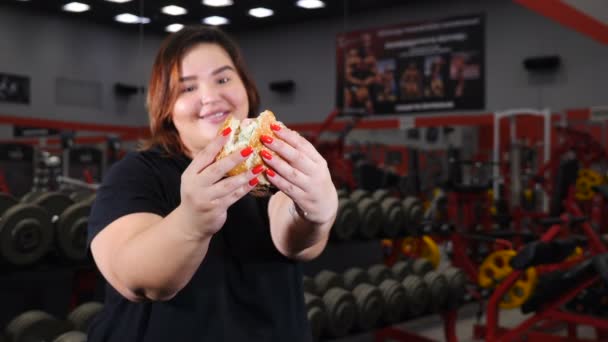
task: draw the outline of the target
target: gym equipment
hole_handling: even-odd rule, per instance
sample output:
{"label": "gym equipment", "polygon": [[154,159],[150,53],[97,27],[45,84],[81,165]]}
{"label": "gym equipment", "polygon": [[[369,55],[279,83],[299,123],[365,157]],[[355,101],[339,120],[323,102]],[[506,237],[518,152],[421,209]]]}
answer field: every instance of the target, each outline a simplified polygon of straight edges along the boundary
{"label": "gym equipment", "polygon": [[311,277],[305,276],[304,276],[302,281],[303,287],[304,292],[307,292],[314,295],[318,294],[317,288],[316,287],[315,282]]}
{"label": "gym equipment", "polygon": [[30,197],[28,203],[34,204],[46,209],[53,218],[53,222],[55,222],[61,213],[75,202],[67,195],[63,193],[59,192],[41,192],[36,195]]}
{"label": "gym equipment", "polygon": [[348,198],[349,196],[349,191],[346,189],[342,188],[342,189],[337,190],[338,196],[340,198]]}
{"label": "gym equipment", "polygon": [[364,270],[360,268],[355,267],[347,270],[343,273],[343,280],[345,289],[351,291],[360,284],[365,283],[370,283],[370,279],[368,274]]}
{"label": "gym equipment", "polygon": [[314,340],[318,340],[321,334],[324,329],[324,325],[326,320],[326,314],[323,302],[319,297],[309,293],[304,292],[305,305],[306,307],[308,320],[311,328],[312,334]]}
{"label": "gym equipment", "polygon": [[[419,258],[425,259],[429,261],[432,269],[436,269],[438,267],[441,260],[441,254],[437,245],[431,237],[425,235],[421,237],[409,237],[402,240],[401,248],[403,254],[414,257]],[[414,273],[418,274],[417,270],[414,270]]]}
{"label": "gym equipment", "polygon": [[413,261],[412,259],[407,259],[409,260],[400,261],[396,262],[391,268],[392,273],[395,278],[401,280],[405,278],[406,276],[412,272],[411,269]]}
{"label": "gym equipment", "polygon": [[604,181],[603,177],[598,172],[591,169],[579,169],[578,174],[575,185],[576,188],[575,197],[577,200],[584,201],[591,200],[595,193],[594,187],[601,185]]}
{"label": "gym equipment", "polygon": [[426,312],[430,301],[430,292],[428,287],[424,281],[419,276],[413,275],[408,275],[401,283],[405,291],[408,302],[406,313],[412,317],[416,317],[421,315]]}
{"label": "gym equipment", "polygon": [[358,233],[364,239],[372,239],[378,236],[382,222],[382,210],[378,203],[370,197],[369,192],[361,189],[357,189],[351,193],[350,198],[356,205],[359,215],[360,220]]}
{"label": "gym equipment", "polygon": [[72,310],[67,317],[68,321],[72,323],[75,330],[81,331],[86,333],[91,322],[93,318],[103,310],[103,304],[98,302],[88,302],[80,305]]}
{"label": "gym equipment", "polygon": [[358,285],[353,289],[352,293],[357,304],[358,314],[356,325],[361,331],[368,331],[375,327],[385,310],[385,305],[383,296],[379,289],[369,284],[362,283]]}
{"label": "gym equipment", "polygon": [[356,206],[353,201],[347,198],[339,198],[339,203],[337,216],[331,231],[332,237],[338,240],[350,240],[355,235],[359,228],[360,220],[359,214]]}
{"label": "gym equipment", "polygon": [[82,202],[73,204],[66,208],[59,216],[55,226],[56,231],[55,235],[58,249],[65,258],[75,261],[81,261],[87,259],[87,250],[86,245],[87,235],[88,219],[91,208],[91,203],[86,200]]}
{"label": "gym equipment", "polygon": [[5,332],[10,341],[17,342],[51,341],[56,337],[66,332],[71,330],[71,326],[68,322],[60,320],[45,312],[38,310],[30,310],[32,311],[27,311],[17,316],[7,324]]}
{"label": "gym equipment", "polygon": [[19,204],[17,200],[6,194],[0,194],[0,255],[2,259],[13,265],[21,266],[30,265],[37,262],[41,258],[50,250],[53,240],[54,233],[52,228],[51,217],[48,212],[39,206],[27,204]]}
{"label": "gym equipment", "polygon": [[343,337],[352,329],[357,319],[357,308],[355,299],[353,295],[345,290],[340,288],[331,288],[322,297],[326,310],[326,316],[327,318],[325,328],[326,334],[332,337]]}
{"label": "gym equipment", "polygon": [[422,277],[435,269],[430,261],[426,259],[415,259],[412,263],[411,269],[413,274]]}
{"label": "gym equipment", "polygon": [[326,270],[323,270],[315,276],[314,280],[318,294],[323,294],[332,288],[344,288],[344,284],[341,277],[335,272]]}
{"label": "gym equipment", "polygon": [[383,264],[375,264],[368,269],[368,273],[371,284],[377,286],[381,284],[384,280],[388,279],[392,279],[393,275],[389,268]]}
{"label": "gym equipment", "polygon": [[421,202],[417,197],[409,196],[402,200],[402,204],[405,214],[406,224],[409,226],[416,226],[420,224],[423,217],[424,213],[423,207]]}
{"label": "gym equipment", "polygon": [[448,297],[446,303],[446,308],[450,310],[458,308],[464,302],[464,298],[466,291],[467,279],[467,275],[460,269],[453,267],[449,267],[444,270],[443,275],[447,281],[448,291]]}
{"label": "gym equipment", "polygon": [[372,195],[372,197],[380,206],[383,218],[382,229],[382,235],[385,237],[395,237],[399,235],[403,229],[406,221],[405,213],[399,199],[391,196],[389,190],[381,189],[375,191]]}
{"label": "gym equipment", "polygon": [[[479,273],[478,284],[484,288],[494,288],[502,281],[514,271],[510,264],[511,259],[518,253],[513,250],[500,250],[494,252],[485,258],[479,269]],[[510,289],[508,293],[503,297],[500,303],[500,307],[504,309],[511,309],[519,307],[525,303],[532,295],[538,279],[537,273],[535,267],[530,267],[525,270],[520,277]]]}
{"label": "gym equipment", "polygon": [[87,342],[87,335],[84,333],[80,331],[69,331],[54,339],[53,342]]}
{"label": "gym equipment", "polygon": [[379,289],[384,299],[385,305],[385,309],[381,319],[386,323],[391,324],[399,322],[404,315],[407,304],[407,299],[405,290],[399,282],[391,279],[387,279],[380,284]]}
{"label": "gym equipment", "polygon": [[435,271],[431,271],[424,275],[423,280],[429,288],[430,294],[430,298],[428,308],[431,312],[436,313],[440,311],[444,307],[448,297],[448,284],[446,278],[441,274]]}

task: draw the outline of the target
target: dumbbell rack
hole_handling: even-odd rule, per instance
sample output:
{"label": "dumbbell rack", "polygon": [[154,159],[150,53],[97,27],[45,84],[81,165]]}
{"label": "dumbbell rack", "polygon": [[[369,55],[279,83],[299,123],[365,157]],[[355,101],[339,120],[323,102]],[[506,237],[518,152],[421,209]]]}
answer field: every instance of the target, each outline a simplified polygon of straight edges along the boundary
{"label": "dumbbell rack", "polygon": [[[341,273],[353,266],[365,268],[375,264],[380,264],[384,263],[384,253],[380,238],[376,240],[355,240],[340,242],[330,241],[321,255],[317,258],[309,262],[303,264],[303,271],[305,275],[311,277],[315,274],[320,272],[324,269],[330,269],[337,273]],[[372,334],[375,341],[379,342],[389,340],[423,342],[435,342],[427,338],[394,326],[389,326],[361,333],[366,334]],[[445,341],[452,342],[457,342],[455,325],[456,326],[457,313],[456,310],[441,313],[441,317],[444,323],[444,329]]]}

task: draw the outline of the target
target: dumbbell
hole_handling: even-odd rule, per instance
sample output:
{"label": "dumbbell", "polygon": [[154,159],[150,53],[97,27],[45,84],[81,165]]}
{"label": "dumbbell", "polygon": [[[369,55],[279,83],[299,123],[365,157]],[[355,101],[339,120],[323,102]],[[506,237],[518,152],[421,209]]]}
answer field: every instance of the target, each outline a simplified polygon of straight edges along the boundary
{"label": "dumbbell", "polygon": [[467,277],[465,273],[461,269],[453,267],[449,267],[444,270],[443,274],[446,279],[448,288],[448,298],[445,305],[446,309],[451,310],[455,309],[461,306],[464,301],[464,297],[466,293]]}
{"label": "dumbbell", "polygon": [[348,198],[340,197],[337,216],[331,231],[332,238],[342,241],[351,239],[359,229],[360,219],[359,213],[357,207],[353,201]]}
{"label": "dumbbell", "polygon": [[357,305],[358,314],[356,322],[356,327],[362,331],[367,331],[372,329],[375,327],[385,311],[385,304],[383,295],[377,287],[367,283],[361,283],[355,287],[352,291],[354,297]]}
{"label": "dumbbell", "polygon": [[58,191],[52,191],[50,192],[40,192],[27,196],[22,197],[21,202],[26,203],[37,205],[47,210],[52,217],[54,222],[56,221],[61,213],[71,205],[75,203],[68,195]]}
{"label": "dumbbell", "polygon": [[408,274],[412,273],[412,264],[414,260],[410,259],[405,259],[407,260],[402,260],[397,262],[391,267],[391,271],[395,279],[404,279]]}
{"label": "dumbbell", "polygon": [[370,279],[370,283],[378,287],[384,280],[393,278],[393,275],[390,269],[386,265],[382,264],[375,264],[370,267],[367,272]]}
{"label": "dumbbell", "polygon": [[31,310],[23,313],[11,320],[6,327],[5,334],[11,342],[51,341],[66,332],[70,331],[73,328],[69,322],[59,319],[43,311],[37,310]]}
{"label": "dumbbell", "polygon": [[408,232],[413,233],[413,229],[417,228],[421,222],[423,218],[424,214],[423,207],[421,201],[417,198],[412,196],[408,196],[403,199],[402,204],[403,209],[405,213],[406,227],[408,227]]}
{"label": "dumbbell", "polygon": [[87,335],[84,333],[80,331],[69,331],[54,339],[53,342],[87,342]]}
{"label": "dumbbell", "polygon": [[322,295],[332,288],[345,288],[342,278],[336,273],[332,271],[327,270],[323,270],[314,276],[314,282],[317,295]]}
{"label": "dumbbell", "polygon": [[405,277],[401,282],[405,292],[408,304],[406,311],[406,314],[413,318],[421,315],[428,310],[430,298],[430,292],[428,287],[421,277],[412,274]]}
{"label": "dumbbell", "polygon": [[86,333],[91,322],[103,309],[103,304],[98,302],[87,302],[78,306],[71,311],[66,319],[73,325],[74,330],[80,331]]}
{"label": "dumbbell", "polygon": [[426,284],[428,288],[430,293],[430,297],[429,304],[428,308],[430,312],[435,313],[439,312],[443,308],[444,308],[448,298],[449,293],[447,280],[444,275],[435,271],[431,271],[423,276],[423,280]]}
{"label": "dumbbell", "polygon": [[406,220],[405,215],[401,201],[397,198],[392,196],[388,190],[382,189],[376,191],[372,194],[372,198],[380,205],[383,219],[381,229],[381,235],[385,237],[396,237],[401,233],[405,225]]}
{"label": "dumbbell", "polygon": [[307,311],[307,316],[310,326],[313,337],[315,341],[318,340],[322,333],[325,328],[326,320],[326,314],[324,304],[321,298],[313,294],[305,292],[304,294],[305,304]]}
{"label": "dumbbell", "polygon": [[33,264],[39,261],[51,248],[53,242],[54,234],[51,215],[44,209],[38,205],[19,203],[15,198],[8,194],[0,193],[0,255],[2,259],[10,264],[18,266],[24,266]]}
{"label": "dumbbell", "polygon": [[357,267],[353,267],[348,269],[344,272],[342,276],[343,280],[344,288],[351,291],[360,284],[365,283],[371,283],[368,273],[364,270]]}
{"label": "dumbbell", "polygon": [[382,210],[378,203],[372,198],[369,192],[361,189],[357,189],[350,194],[350,198],[355,204],[359,214],[360,221],[358,233],[361,238],[366,239],[372,239],[378,236],[378,234],[381,228],[382,220]]}
{"label": "dumbbell", "polygon": [[411,265],[411,269],[412,273],[421,277],[434,270],[433,264],[428,260],[423,258],[416,258],[418,259],[414,259]]}
{"label": "dumbbell", "polygon": [[328,290],[322,297],[326,312],[326,322],[324,331],[326,335],[337,338],[345,336],[353,327],[357,319],[358,314],[356,301],[353,295],[342,288],[334,287]]}
{"label": "dumbbell", "polygon": [[389,325],[399,322],[403,317],[408,304],[408,300],[405,289],[401,283],[392,279],[386,279],[378,287],[384,299],[385,304],[385,308],[382,316],[382,320]]}

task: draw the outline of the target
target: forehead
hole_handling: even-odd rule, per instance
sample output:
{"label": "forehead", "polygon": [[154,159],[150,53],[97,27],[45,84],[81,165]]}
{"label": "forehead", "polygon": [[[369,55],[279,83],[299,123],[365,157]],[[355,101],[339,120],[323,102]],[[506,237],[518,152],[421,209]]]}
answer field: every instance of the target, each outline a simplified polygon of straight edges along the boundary
{"label": "forehead", "polygon": [[227,65],[234,67],[233,61],[228,53],[219,44],[206,43],[202,43],[194,46],[185,53],[181,61],[181,69],[183,73],[190,72],[210,72],[220,67]]}

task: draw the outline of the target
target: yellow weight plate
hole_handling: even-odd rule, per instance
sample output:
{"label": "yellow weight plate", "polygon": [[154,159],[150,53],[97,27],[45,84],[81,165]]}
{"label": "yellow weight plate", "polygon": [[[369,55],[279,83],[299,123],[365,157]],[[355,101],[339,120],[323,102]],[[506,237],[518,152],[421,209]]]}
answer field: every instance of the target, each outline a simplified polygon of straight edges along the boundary
{"label": "yellow weight plate", "polygon": [[431,237],[425,235],[424,237],[418,238],[411,237],[403,239],[401,247],[403,254],[410,255],[426,259],[432,264],[435,269],[437,268],[440,262],[441,256],[439,249],[437,245]]}

